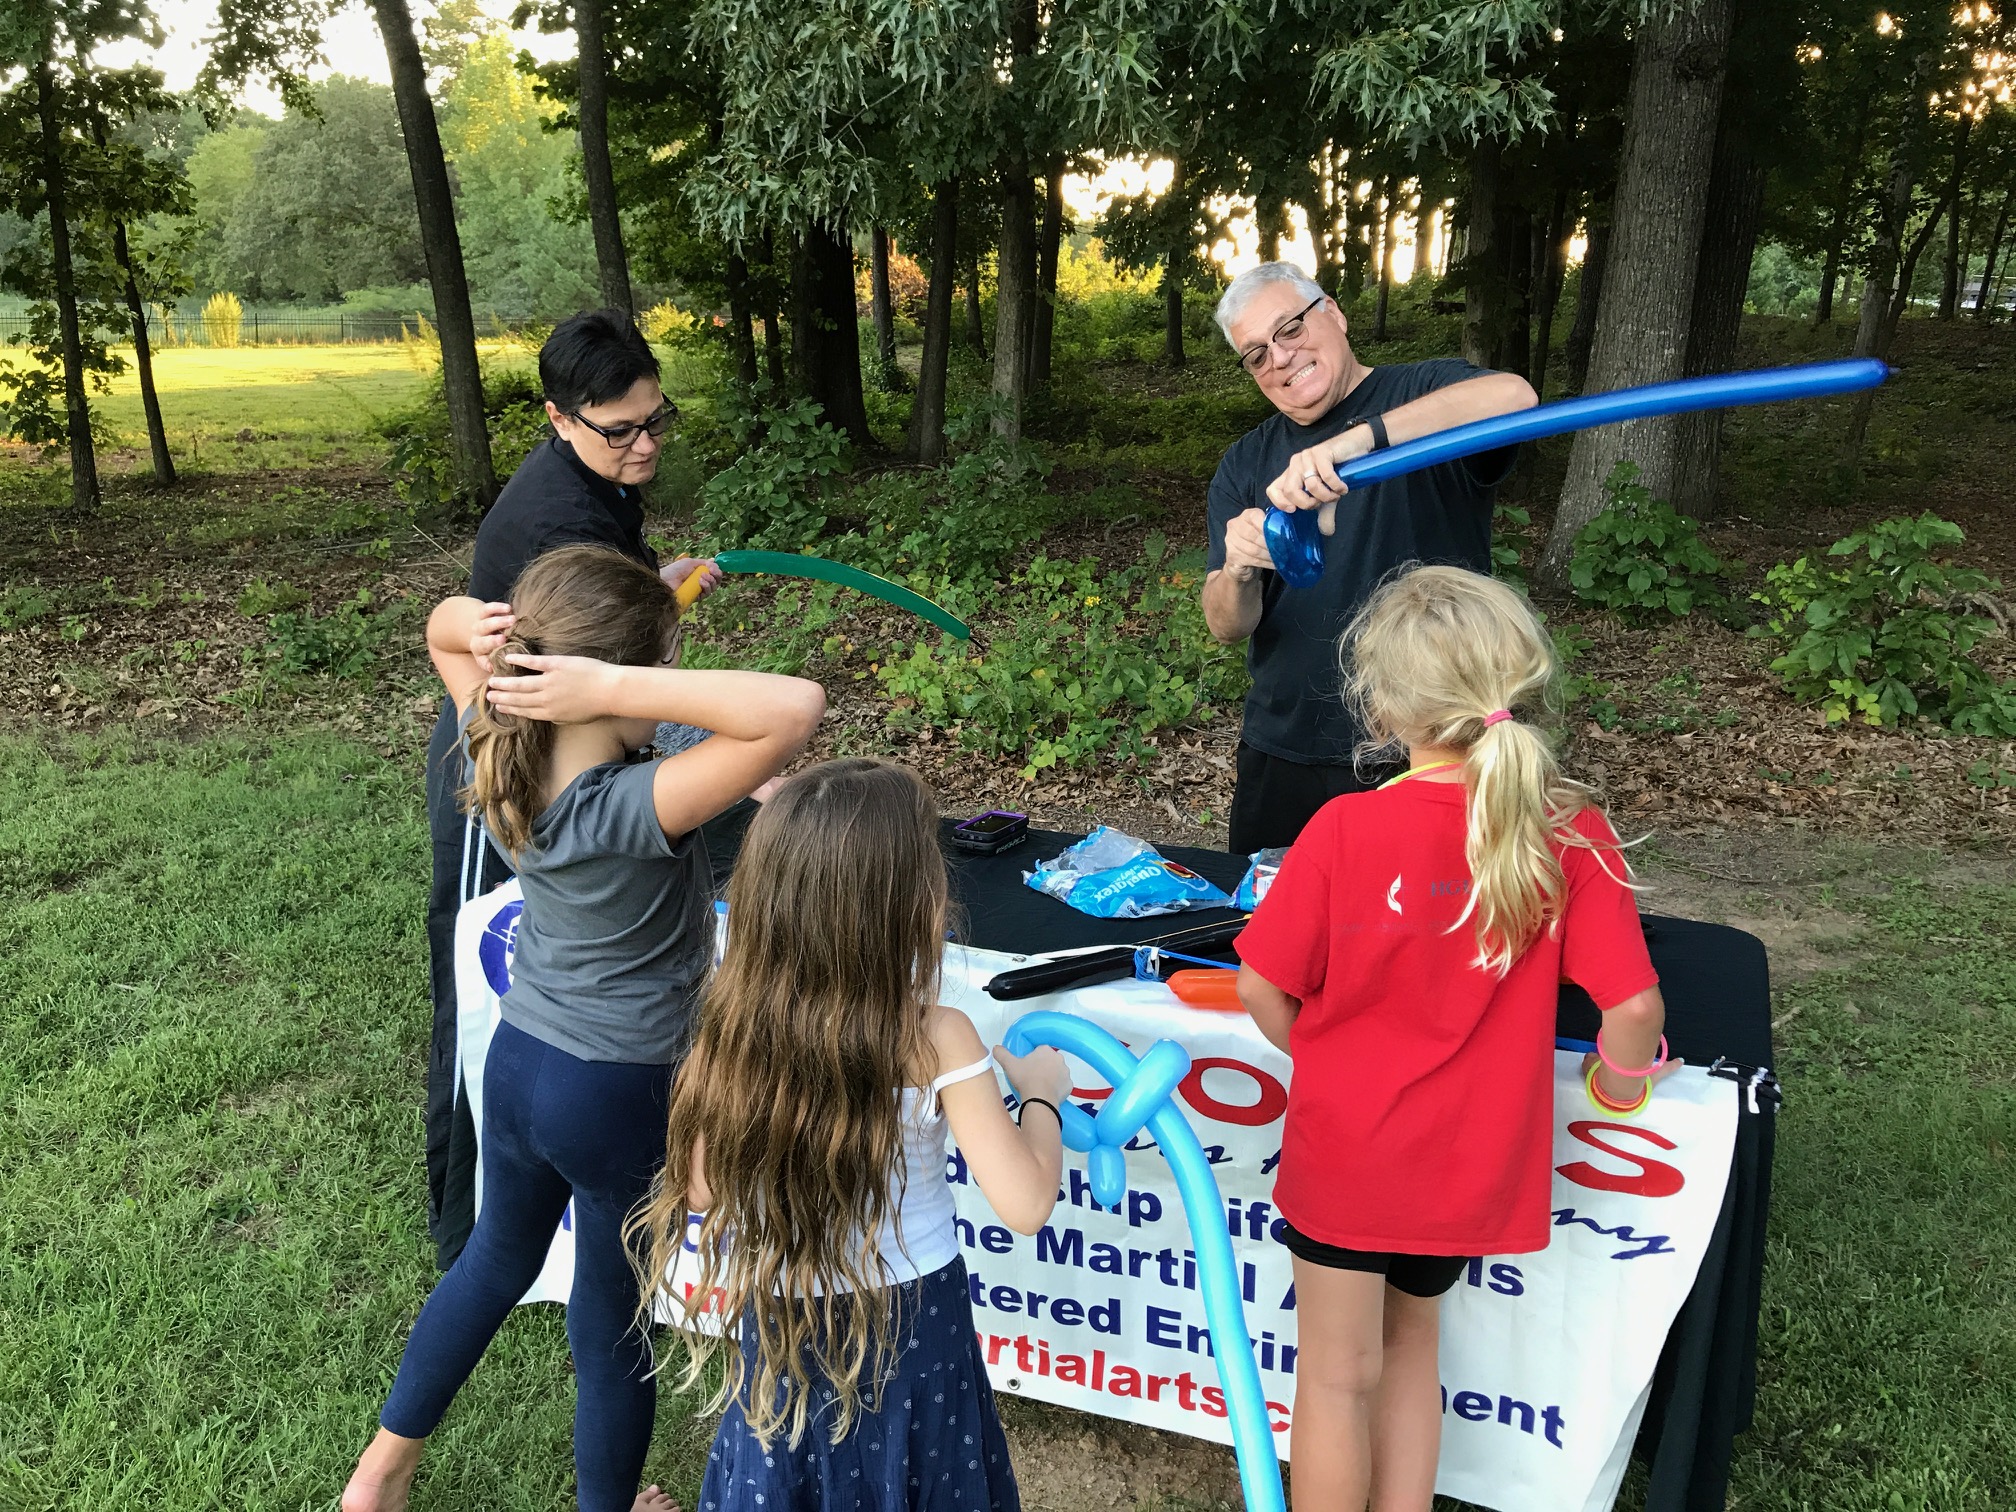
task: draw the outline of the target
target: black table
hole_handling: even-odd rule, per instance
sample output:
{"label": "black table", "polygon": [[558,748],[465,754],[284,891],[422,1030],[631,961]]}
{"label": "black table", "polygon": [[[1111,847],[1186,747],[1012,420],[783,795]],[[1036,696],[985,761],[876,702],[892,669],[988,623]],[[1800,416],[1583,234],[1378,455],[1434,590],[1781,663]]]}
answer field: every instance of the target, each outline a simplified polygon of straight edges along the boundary
{"label": "black table", "polygon": [[[1734,1437],[1750,1425],[1754,1405],[1757,1330],[1773,1148],[1775,1084],[1759,1072],[1772,1062],[1768,965],[1761,941],[1732,927],[1645,914],[1646,939],[1666,1003],[1669,1052],[1729,1077],[1739,1114],[1728,1185],[1695,1285],[1676,1317],[1658,1364],[1634,1453],[1650,1467],[1646,1512],[1720,1512],[1724,1505]],[[1094,946],[1138,943],[1177,929],[1237,918],[1231,909],[1201,910],[1141,920],[1098,920],[1025,886],[1021,875],[1083,836],[1033,829],[1023,845],[991,857],[952,856],[953,891],[961,911],[958,938],[975,948],[1035,955]],[[1189,867],[1231,894],[1244,873],[1245,858],[1214,850],[1157,845],[1163,856]],[[717,887],[724,887],[754,805],[724,815],[705,829]],[[1560,1038],[1593,1041],[1599,1012],[1579,987],[1563,986],[1556,1029]]]}

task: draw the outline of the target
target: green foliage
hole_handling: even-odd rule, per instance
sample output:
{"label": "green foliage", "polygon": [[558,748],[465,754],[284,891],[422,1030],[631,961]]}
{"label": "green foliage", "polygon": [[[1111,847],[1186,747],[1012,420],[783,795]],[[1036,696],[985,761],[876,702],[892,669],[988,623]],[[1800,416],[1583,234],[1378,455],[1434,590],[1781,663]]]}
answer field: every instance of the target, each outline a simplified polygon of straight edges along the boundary
{"label": "green foliage", "polygon": [[[842,471],[847,442],[844,433],[825,422],[817,403],[805,399],[730,420],[730,433],[747,447],[731,465],[707,481],[696,523],[702,536],[726,543],[798,551],[819,536],[827,523],[824,501],[831,480]],[[746,445],[759,432],[761,444]]]}
{"label": "green foliage", "polygon": [[1963,734],[2016,736],[2016,685],[1995,682],[1970,653],[1998,627],[1972,602],[2000,591],[2000,583],[1977,569],[1952,566],[1938,555],[1965,540],[1960,527],[1928,512],[1916,518],[1888,519],[1833,544],[1824,559],[1802,558],[1770,568],[1760,600],[1771,612],[1765,629],[1785,650],[1771,665],[1798,699],[1821,707],[1829,723],[1856,719],[1881,727],[1929,719]]}
{"label": "green foliage", "polygon": [[284,580],[271,584],[263,578],[254,578],[242,591],[236,603],[238,613],[250,618],[266,617],[279,612],[296,609],[308,602],[310,596],[299,587]]}
{"label": "green foliage", "polygon": [[280,674],[323,675],[366,682],[375,681],[391,643],[413,637],[421,613],[417,600],[407,596],[380,603],[367,589],[360,589],[356,596],[321,616],[306,608],[275,613],[268,618],[269,643],[264,655]]}
{"label": "green foliage", "polygon": [[[291,107],[281,121],[260,129],[257,139],[217,148],[216,173],[198,173],[196,184],[217,197],[198,203],[199,218],[215,227],[208,273],[213,283],[240,290],[255,299],[334,298],[355,287],[411,285],[426,276],[410,174],[391,88],[338,75],[310,86],[313,114]],[[249,146],[249,173],[238,161]]]}
{"label": "green foliage", "polygon": [[240,343],[244,311],[242,303],[236,294],[226,291],[219,291],[211,295],[203,305],[201,317],[207,343],[215,348],[236,348]]}
{"label": "green foliage", "polygon": [[1524,590],[1528,583],[1528,575],[1521,561],[1520,544],[1524,534],[1531,526],[1531,512],[1525,508],[1500,502],[1495,504],[1493,514],[1492,575]]}
{"label": "green foliage", "polygon": [[[418,401],[380,423],[378,430],[391,444],[387,467],[401,500],[415,509],[435,509],[464,501],[456,462],[443,385],[438,373],[427,385]],[[487,370],[484,375],[484,407],[491,440],[493,468],[499,478],[509,478],[526,456],[550,434],[543,395],[535,375],[516,367]]]}
{"label": "green foliage", "polygon": [[52,596],[37,583],[11,585],[0,592],[0,631],[19,629],[47,617],[55,612],[56,604]]}
{"label": "green foliage", "polygon": [[1621,461],[1604,484],[1611,503],[1576,535],[1569,579],[1578,597],[1631,617],[1688,615],[1695,607],[1720,602],[1716,580],[1726,568],[1699,539],[1697,524],[1657,499],[1639,482],[1636,464]]}
{"label": "green foliage", "polygon": [[1079,767],[1109,754],[1136,759],[1152,754],[1155,732],[1203,720],[1243,695],[1246,680],[1241,656],[1215,642],[1203,623],[1199,594],[1201,571],[1171,569],[1163,537],[1151,534],[1140,562],[1117,570],[1092,558],[1064,562],[1040,555],[987,594],[989,611],[1007,624],[981,650],[947,639],[934,646],[921,641],[881,665],[878,675],[892,703],[887,722],[895,729],[938,728],[970,750],[1024,758],[1024,777],[1054,766]]}

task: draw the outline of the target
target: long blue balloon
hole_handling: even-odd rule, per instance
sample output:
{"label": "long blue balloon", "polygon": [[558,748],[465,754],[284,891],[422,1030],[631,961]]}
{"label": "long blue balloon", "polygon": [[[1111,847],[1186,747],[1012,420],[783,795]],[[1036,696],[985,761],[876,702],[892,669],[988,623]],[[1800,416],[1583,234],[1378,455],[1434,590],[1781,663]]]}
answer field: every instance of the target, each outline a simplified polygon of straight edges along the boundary
{"label": "long blue balloon", "polygon": [[1173,1100],[1173,1092],[1190,1068],[1190,1057],[1175,1041],[1159,1040],[1140,1060],[1110,1032],[1075,1015],[1039,1010],[1016,1020],[1003,1039],[1011,1054],[1026,1055],[1037,1045],[1050,1045],[1080,1057],[1105,1077],[1114,1090],[1096,1118],[1067,1103],[1061,1115],[1066,1145],[1087,1154],[1093,1195],[1103,1206],[1116,1207],[1125,1193],[1125,1144],[1146,1127],[1170,1162],[1192,1235],[1212,1349],[1226,1399],[1245,1503],[1250,1512],[1285,1512],[1283,1488],[1264,1391],[1246,1324],[1222,1196],[1203,1148]]}
{"label": "long blue balloon", "polygon": [[[1347,486],[1361,486],[1481,452],[1577,430],[1654,416],[1852,392],[1880,385],[1890,373],[1886,363],[1875,359],[1854,359],[1675,381],[1621,390],[1538,407],[1459,426],[1351,460],[1335,470]],[[1278,572],[1289,587],[1307,588],[1321,579],[1324,563],[1323,540],[1314,508],[1294,511],[1269,510],[1264,533]]]}

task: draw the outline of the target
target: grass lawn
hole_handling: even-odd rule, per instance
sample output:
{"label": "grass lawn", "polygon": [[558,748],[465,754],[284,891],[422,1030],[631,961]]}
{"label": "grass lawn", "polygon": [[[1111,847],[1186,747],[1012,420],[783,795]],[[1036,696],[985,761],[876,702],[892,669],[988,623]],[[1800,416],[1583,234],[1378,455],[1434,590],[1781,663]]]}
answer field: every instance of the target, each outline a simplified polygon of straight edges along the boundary
{"label": "grass lawn", "polygon": [[[432,378],[436,362],[434,350],[425,344],[255,345],[230,349],[173,346],[154,353],[155,377],[170,445],[177,457],[208,469],[246,470],[317,463],[379,460],[384,446],[374,435],[375,423],[412,402]],[[122,442],[145,457],[147,438],[137,373],[127,349],[128,370],[115,381],[111,394],[96,401]],[[520,347],[485,342],[481,355],[489,362],[533,359]]]}
{"label": "grass lawn", "polygon": [[[117,733],[54,743],[0,736],[0,1149],[0,1506],[18,1512],[138,1505],[161,1511],[329,1507],[371,1423],[432,1272],[422,1221],[420,1089],[426,1014],[422,916],[426,834],[413,774],[401,763],[311,729],[277,745],[239,738],[143,745]],[[1837,847],[1815,851],[1798,905],[1834,935],[1777,995],[1785,1078],[1758,1427],[1740,1443],[1732,1507],[1838,1512],[1990,1512],[2016,1480],[2016,1200],[2016,1101],[2006,1049],[2016,1026],[2016,884],[1989,864]],[[415,1508],[556,1509],[569,1506],[572,1391],[558,1309],[516,1314],[437,1435]],[[707,1432],[668,1400],[648,1471],[691,1501]],[[1082,1431],[1017,1406],[1017,1439]],[[1723,888],[1729,918],[1773,906]]]}

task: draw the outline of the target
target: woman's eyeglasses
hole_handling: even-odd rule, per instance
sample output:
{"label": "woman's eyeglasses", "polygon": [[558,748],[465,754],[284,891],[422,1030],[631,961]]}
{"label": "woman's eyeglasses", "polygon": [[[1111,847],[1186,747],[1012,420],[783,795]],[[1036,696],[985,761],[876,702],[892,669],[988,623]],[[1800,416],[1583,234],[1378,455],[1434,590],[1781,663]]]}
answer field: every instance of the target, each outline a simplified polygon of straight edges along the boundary
{"label": "woman's eyeglasses", "polygon": [[1268,340],[1241,353],[1236,360],[1240,368],[1250,375],[1257,376],[1264,368],[1274,347],[1290,348],[1305,332],[1307,314],[1325,301],[1328,295],[1321,295],[1276,327]]}
{"label": "woman's eyeglasses", "polygon": [[601,436],[612,449],[628,449],[640,433],[647,433],[655,439],[660,437],[679,419],[676,406],[668,403],[640,424],[621,424],[613,426],[603,426],[587,419],[577,411],[568,412],[570,418]]}

